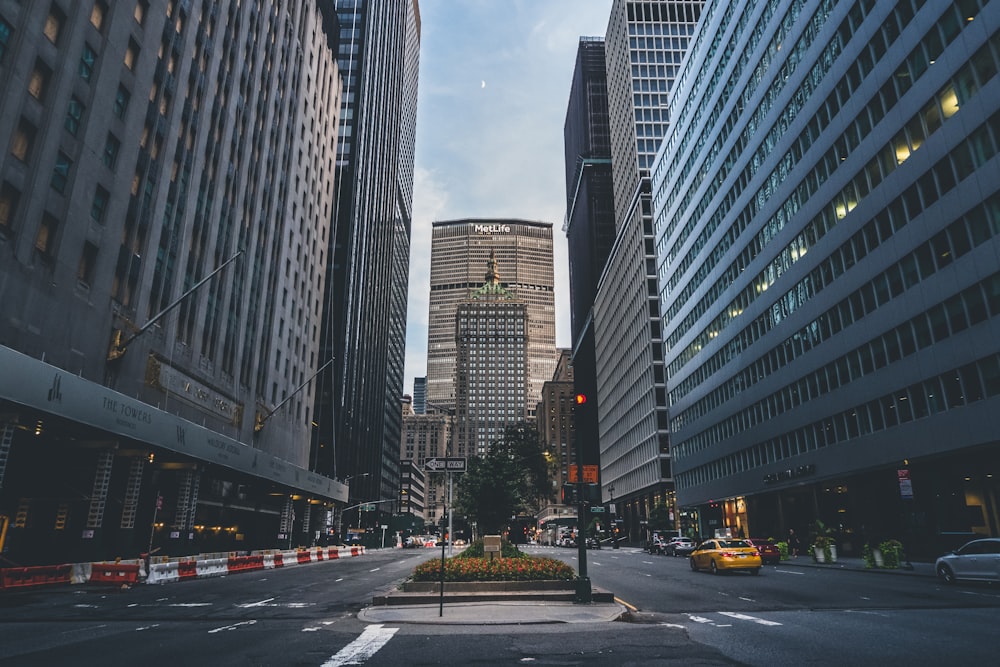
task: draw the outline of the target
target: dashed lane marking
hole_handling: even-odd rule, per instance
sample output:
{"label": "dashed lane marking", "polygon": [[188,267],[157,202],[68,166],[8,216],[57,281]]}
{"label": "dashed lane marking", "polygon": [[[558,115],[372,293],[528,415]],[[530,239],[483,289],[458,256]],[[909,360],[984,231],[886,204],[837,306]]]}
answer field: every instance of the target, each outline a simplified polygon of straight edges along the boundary
{"label": "dashed lane marking", "polygon": [[247,626],[256,624],[257,620],[251,620],[239,622],[234,624],[213,629],[208,631],[209,635],[223,631],[230,631],[242,626]]}

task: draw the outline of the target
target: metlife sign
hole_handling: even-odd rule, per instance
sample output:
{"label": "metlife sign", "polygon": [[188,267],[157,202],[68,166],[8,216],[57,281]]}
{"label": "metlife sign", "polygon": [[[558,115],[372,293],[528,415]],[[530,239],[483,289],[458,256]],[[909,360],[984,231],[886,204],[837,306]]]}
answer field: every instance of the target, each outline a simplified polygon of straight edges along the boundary
{"label": "metlife sign", "polygon": [[496,234],[506,234],[511,233],[511,228],[509,225],[497,224],[491,224],[487,225],[483,224],[474,224],[474,233],[489,235]]}

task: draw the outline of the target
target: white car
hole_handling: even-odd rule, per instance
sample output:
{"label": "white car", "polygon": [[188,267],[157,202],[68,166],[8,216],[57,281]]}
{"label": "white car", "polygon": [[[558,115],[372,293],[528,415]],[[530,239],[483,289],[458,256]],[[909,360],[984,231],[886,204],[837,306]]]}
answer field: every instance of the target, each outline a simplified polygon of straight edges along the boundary
{"label": "white car", "polygon": [[974,580],[1000,582],[1000,538],[985,538],[971,541],[956,550],[938,558],[935,564],[935,570],[939,578],[948,584],[953,583],[957,580]]}

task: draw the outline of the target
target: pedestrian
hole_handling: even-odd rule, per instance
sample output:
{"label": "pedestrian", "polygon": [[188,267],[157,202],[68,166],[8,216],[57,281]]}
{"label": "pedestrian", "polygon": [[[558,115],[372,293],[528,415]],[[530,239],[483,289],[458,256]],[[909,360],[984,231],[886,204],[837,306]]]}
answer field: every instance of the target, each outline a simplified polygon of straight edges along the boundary
{"label": "pedestrian", "polygon": [[797,535],[794,530],[790,528],[788,536],[788,548],[790,553],[792,557],[797,557],[800,548],[800,544],[799,539]]}

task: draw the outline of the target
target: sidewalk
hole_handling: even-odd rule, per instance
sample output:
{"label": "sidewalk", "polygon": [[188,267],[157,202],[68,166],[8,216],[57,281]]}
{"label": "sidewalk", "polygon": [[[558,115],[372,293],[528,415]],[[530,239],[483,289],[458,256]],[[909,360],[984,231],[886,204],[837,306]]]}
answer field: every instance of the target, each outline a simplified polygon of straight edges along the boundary
{"label": "sidewalk", "polygon": [[[370,623],[399,623],[467,625],[524,625],[528,624],[613,622],[620,619],[629,610],[619,602],[598,602],[586,604],[559,601],[483,600],[475,602],[450,602],[443,605],[437,604],[378,605],[365,608],[358,615],[359,620]],[[837,563],[823,564],[814,562],[811,557],[799,556],[767,568],[796,567],[865,572],[893,576],[935,577],[934,563],[916,562],[898,569],[868,568],[862,558],[838,558]]]}
{"label": "sidewalk", "polygon": [[803,555],[781,561],[777,567],[791,566],[796,567],[809,567],[832,570],[844,570],[863,571],[875,574],[881,574],[903,576],[915,576],[936,577],[934,563],[924,562],[915,562],[905,563],[898,569],[874,568],[868,568],[862,558],[838,558],[837,562],[829,564],[815,562],[812,557]]}
{"label": "sidewalk", "polygon": [[396,623],[474,625],[517,625],[563,623],[587,623],[615,621],[627,611],[624,605],[617,603],[594,603],[584,604],[569,602],[493,601],[447,603],[442,607],[437,604],[404,605],[392,606],[373,606],[363,609],[358,615],[359,620],[370,623]]}

